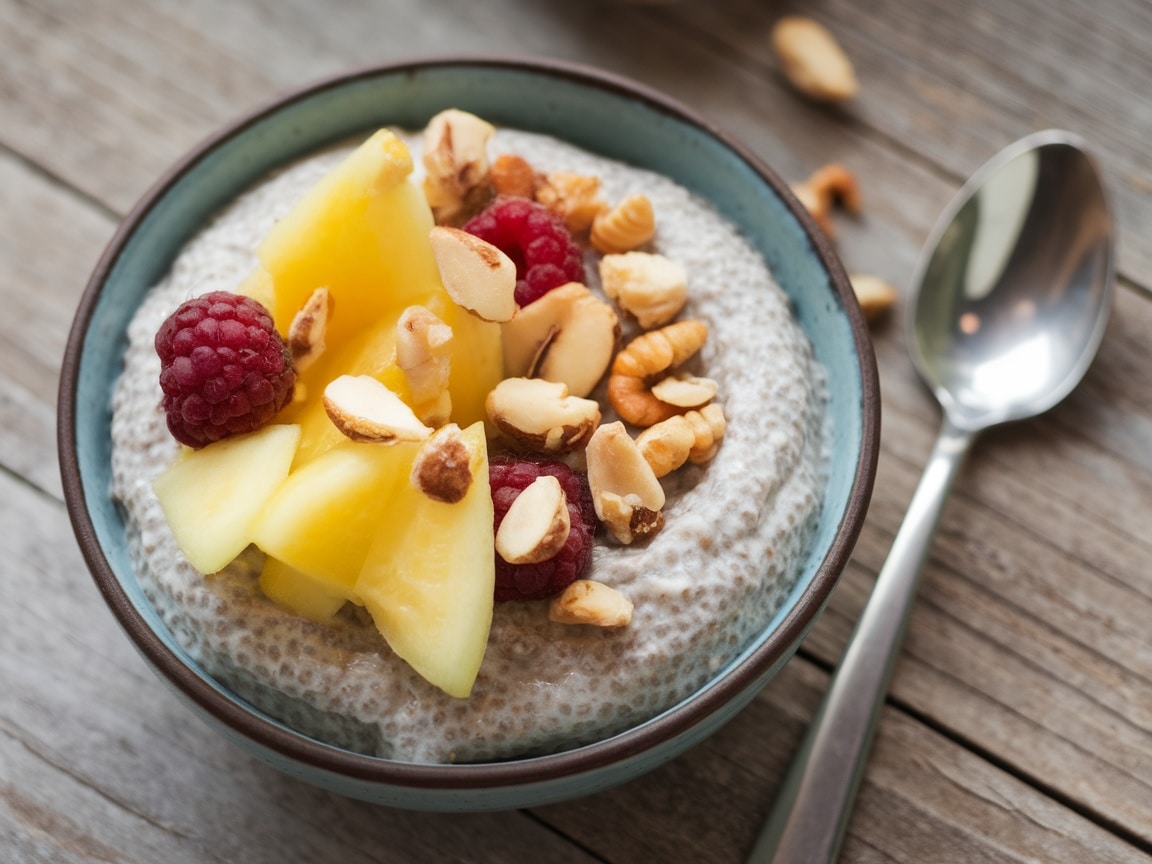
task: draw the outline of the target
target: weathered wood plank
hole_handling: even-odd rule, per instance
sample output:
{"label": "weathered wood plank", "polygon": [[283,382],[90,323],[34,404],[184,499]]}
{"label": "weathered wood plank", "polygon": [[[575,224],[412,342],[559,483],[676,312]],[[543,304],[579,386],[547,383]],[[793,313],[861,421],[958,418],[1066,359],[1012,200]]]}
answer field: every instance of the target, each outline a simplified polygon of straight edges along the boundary
{"label": "weathered wood plank", "polygon": [[[1062,862],[1147,860],[1136,850],[951,741],[887,708],[842,857],[845,862],[875,860],[954,862]],[[787,764],[827,685],[827,675],[799,658],[788,666],[745,711],[707,742],[662,769],[618,789],[583,800],[536,810],[538,815],[597,854],[618,864],[667,861],[741,862],[753,844]]]}
{"label": "weathered wood plank", "polygon": [[986,156],[1028,131],[1058,126],[1083,134],[1099,157],[1114,196],[1121,232],[1121,270],[1147,284],[1152,247],[1143,228],[1152,218],[1152,174],[1145,144],[1152,133],[1152,107],[1144,95],[1143,84],[1152,74],[1152,18],[1146,5],[1128,0],[1054,5],[1037,0],[1007,4],[989,0],[959,4],[933,4],[930,12],[914,0],[859,4],[844,0],[769,4],[740,0],[721,4],[683,4],[674,8],[686,25],[705,32],[735,60],[767,82],[780,80],[768,36],[775,19],[790,12],[810,15],[830,25],[857,67],[862,89],[853,103],[826,114],[840,127],[834,138],[845,140],[844,127],[883,139],[888,147],[963,179]]}
{"label": "weathered wood plank", "polygon": [[[1146,578],[1152,553],[1141,519],[1152,483],[1152,472],[1106,446],[1115,433],[1093,416],[1098,379],[1123,387],[1113,375],[1132,374],[1113,359],[1131,354],[1148,304],[1142,297],[1123,291],[1118,299],[1118,319],[1103,350],[1101,366],[1068,402],[1044,418],[987,434],[961,475],[934,545],[893,689],[895,699],[1047,788],[1058,788],[1105,823],[1115,819],[1149,842],[1152,820],[1142,802],[1152,797],[1152,660],[1147,650],[1147,621],[1152,619],[1152,596]],[[873,575],[882,564],[927,457],[938,416],[897,343],[900,331],[887,329],[877,337],[885,386],[885,439],[873,508],[845,581],[805,646],[829,663],[836,661],[865,600]]]}
{"label": "weathered wood plank", "polygon": [[70,323],[89,274],[114,227],[110,218],[24,163],[0,151],[0,188],[5,189],[5,206],[0,209],[0,306],[5,311],[0,317],[0,464],[40,487],[60,496],[55,444],[55,408],[58,374]]}

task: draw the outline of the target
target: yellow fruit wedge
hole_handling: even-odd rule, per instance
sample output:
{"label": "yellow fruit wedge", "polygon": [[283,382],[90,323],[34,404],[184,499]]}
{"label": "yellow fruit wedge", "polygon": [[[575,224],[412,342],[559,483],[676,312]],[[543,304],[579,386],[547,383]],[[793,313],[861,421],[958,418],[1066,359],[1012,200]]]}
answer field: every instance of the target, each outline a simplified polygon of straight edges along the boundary
{"label": "yellow fruit wedge", "polygon": [[176,541],[192,566],[204,573],[215,573],[224,567],[250,544],[255,520],[287,475],[300,438],[300,429],[297,425],[275,424],[245,435],[225,439],[189,453],[153,481],[153,487]]}
{"label": "yellow fruit wedge", "polygon": [[291,473],[268,501],[252,527],[252,541],[267,554],[324,585],[335,595],[349,597],[381,522],[393,512],[395,489],[405,486],[419,445],[411,443],[369,444],[348,441],[334,447]]}
{"label": "yellow fruit wedge", "polygon": [[[489,486],[486,441],[483,424],[478,422],[459,432],[469,451],[472,481],[462,499],[452,504],[432,499],[408,482],[395,490],[389,518],[381,523],[354,589],[392,650],[425,679],[455,698],[469,696],[484,655],[492,618],[495,574],[493,535],[493,508]],[[435,434],[424,446],[434,446],[442,433]]]}
{"label": "yellow fruit wedge", "polygon": [[346,601],[345,593],[336,591],[331,584],[320,581],[269,556],[265,561],[259,580],[260,588],[267,597],[297,614],[321,623],[329,623]]}
{"label": "yellow fruit wedge", "polygon": [[293,318],[316,288],[327,286],[333,301],[326,339],[329,345],[338,344],[357,329],[443,290],[428,236],[434,220],[422,192],[410,178],[413,162],[406,145],[390,131],[381,128],[307,192],[271,230],[258,250],[259,261],[272,283],[272,314],[278,330],[284,336]]}

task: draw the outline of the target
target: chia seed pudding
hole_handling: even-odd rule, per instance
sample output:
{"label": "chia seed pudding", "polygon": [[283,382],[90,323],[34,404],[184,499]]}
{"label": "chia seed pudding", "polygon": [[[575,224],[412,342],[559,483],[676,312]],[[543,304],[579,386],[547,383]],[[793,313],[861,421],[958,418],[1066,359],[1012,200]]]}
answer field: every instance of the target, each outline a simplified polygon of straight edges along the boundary
{"label": "chia seed pudding", "polygon": [[[490,153],[519,153],[540,171],[560,170],[597,175],[610,202],[640,191],[652,201],[659,229],[649,248],[681,263],[688,273],[689,299],[682,316],[702,320],[711,335],[695,363],[716,382],[729,425],[717,455],[705,465],[687,465],[661,479],[667,493],[664,528],[649,542],[623,546],[598,535],[588,576],[617,588],[635,604],[634,618],[627,627],[606,629],[549,622],[544,601],[496,604],[486,653],[470,698],[454,699],[428,683],[392,653],[363,609],[348,603],[332,624],[316,624],[268,601],[257,586],[263,554],[252,546],[221,573],[205,576],[188,564],[173,538],[150,483],[175,460],[179,446],[164,427],[153,338],[161,322],[185,299],[214,290],[234,290],[256,264],[255,249],[277,219],[349,151],[341,147],[292,165],[240,196],[183,249],[168,275],[148,295],[131,323],[124,371],[113,394],[113,496],[124,508],[133,558],[143,590],[180,645],[210,674],[261,710],[309,736],[354,751],[402,761],[433,763],[488,761],[552,753],[596,741],[643,722],[690,695],[739,654],[774,615],[794,583],[819,511],[828,443],[824,372],[761,256],[711,206],[670,180],[531,133],[500,128],[490,143]],[[595,254],[588,253],[589,286],[597,290]],[[414,154],[419,153],[419,136],[402,132]],[[615,419],[600,390],[605,422]]]}

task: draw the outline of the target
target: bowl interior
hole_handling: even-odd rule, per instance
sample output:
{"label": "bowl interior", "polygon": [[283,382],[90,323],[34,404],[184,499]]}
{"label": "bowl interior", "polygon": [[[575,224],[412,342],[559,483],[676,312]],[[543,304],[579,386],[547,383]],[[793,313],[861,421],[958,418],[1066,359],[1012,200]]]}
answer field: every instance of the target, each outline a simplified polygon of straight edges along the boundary
{"label": "bowl interior", "polygon": [[784,184],[757,159],[685,109],[631,82],[558,64],[466,59],[422,62],[361,72],[302,91],[225,129],[175,166],[140,203],[121,229],[92,278],[78,313],[66,359],[61,391],[61,450],[70,509],[82,546],[104,595],[139,646],[142,620],[157,640],[209,688],[236,700],[200,670],[175,642],[142,592],[129,558],[122,515],[107,494],[111,484],[110,393],[120,368],[128,323],[146,291],[162,277],[179,251],[213,213],[270,170],[337,141],[385,124],[417,128],[441,108],[461,107],[494,122],[560,137],[590,150],[669,175],[708,200],[745,232],[794,302],[795,313],[829,376],[833,433],[832,462],[817,531],[792,593],[763,634],[729,668],[758,664],[742,687],[763,682],[790,656],[847,561],[870,493],[878,424],[875,372],[867,336],[838,260],[804,216],[799,216]]}

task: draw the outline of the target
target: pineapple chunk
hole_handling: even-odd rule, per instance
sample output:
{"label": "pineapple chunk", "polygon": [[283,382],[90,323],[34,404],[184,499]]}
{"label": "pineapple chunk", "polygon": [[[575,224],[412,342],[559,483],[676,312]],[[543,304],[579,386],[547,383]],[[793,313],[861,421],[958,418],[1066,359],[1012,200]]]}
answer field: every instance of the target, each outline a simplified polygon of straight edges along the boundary
{"label": "pineapple chunk", "polygon": [[297,614],[321,623],[329,623],[347,600],[343,592],[338,591],[330,584],[320,581],[269,556],[265,561],[259,580],[260,588],[267,597]]}
{"label": "pineapple chunk", "polygon": [[393,509],[394,490],[405,483],[420,445],[412,443],[368,444],[345,441],[292,472],[268,502],[252,527],[252,541],[271,557],[325,585],[334,594],[348,598],[381,522]]}
{"label": "pineapple chunk", "polygon": [[153,481],[153,487],[174,537],[191,565],[203,573],[215,573],[234,559],[251,541],[254,521],[287,475],[300,438],[300,426],[277,423],[247,434],[226,439],[189,453]]}
{"label": "pineapple chunk", "polygon": [[[492,618],[495,575],[492,503],[488,475],[487,447],[483,424],[475,423],[460,433],[469,452],[472,481],[463,498],[452,504],[432,499],[410,483],[401,484],[392,498],[389,518],[382,520],[354,589],[391,648],[426,680],[454,697],[465,698],[471,691],[484,655]],[[424,446],[435,446],[439,437],[435,434]]]}
{"label": "pineapple chunk", "polygon": [[[414,164],[406,145],[388,129],[377,131],[306,193],[271,230],[258,250],[259,261],[272,283],[272,313],[278,330],[285,335],[293,318],[315,289],[326,285],[334,302],[327,335],[328,345],[340,344],[349,334],[389,313],[394,319],[402,308],[444,291],[428,237],[433,221],[429,206],[417,185],[409,178]],[[260,277],[250,277],[249,285],[259,285]]]}

